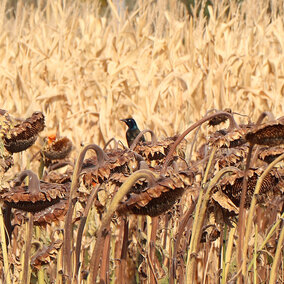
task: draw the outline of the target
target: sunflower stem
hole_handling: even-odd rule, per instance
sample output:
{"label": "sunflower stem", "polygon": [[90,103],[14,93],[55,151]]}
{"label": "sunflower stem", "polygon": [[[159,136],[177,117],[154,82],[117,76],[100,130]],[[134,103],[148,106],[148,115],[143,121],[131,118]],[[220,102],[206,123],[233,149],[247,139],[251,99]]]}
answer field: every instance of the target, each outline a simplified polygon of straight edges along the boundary
{"label": "sunflower stem", "polygon": [[6,238],[4,221],[3,216],[2,208],[0,206],[0,231],[1,239],[0,237],[1,246],[2,250],[4,267],[5,283],[10,284],[11,282],[9,267],[8,255],[7,251],[7,247]]}
{"label": "sunflower stem", "polygon": [[88,278],[88,283],[95,283],[99,265],[102,248],[106,234],[105,230],[108,228],[110,222],[113,214],[117,208],[119,204],[123,198],[131,189],[133,185],[138,180],[142,178],[146,178],[149,182],[153,182],[157,178],[152,171],[148,170],[138,170],[131,175],[122,185],[117,192],[113,198],[107,210],[102,219],[102,222],[97,234],[97,238],[95,246],[91,256],[90,265],[90,274]]}

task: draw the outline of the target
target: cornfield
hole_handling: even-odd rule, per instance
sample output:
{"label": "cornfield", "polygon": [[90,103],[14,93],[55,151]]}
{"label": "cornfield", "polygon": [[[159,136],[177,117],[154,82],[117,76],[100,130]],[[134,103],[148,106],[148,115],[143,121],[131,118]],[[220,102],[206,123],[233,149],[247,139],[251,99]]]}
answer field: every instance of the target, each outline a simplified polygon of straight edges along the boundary
{"label": "cornfield", "polygon": [[[1,208],[0,221],[0,271],[1,283],[284,283],[284,182],[284,121],[283,117],[284,95],[284,1],[197,1],[195,6],[189,1],[158,0],[148,1],[137,0],[129,9],[116,1],[107,0],[107,6],[101,7],[102,1],[10,1],[0,2],[0,143]],[[127,129],[121,119],[134,118],[142,132],[131,145],[127,145],[125,134]],[[147,142],[138,141],[143,134]]]}

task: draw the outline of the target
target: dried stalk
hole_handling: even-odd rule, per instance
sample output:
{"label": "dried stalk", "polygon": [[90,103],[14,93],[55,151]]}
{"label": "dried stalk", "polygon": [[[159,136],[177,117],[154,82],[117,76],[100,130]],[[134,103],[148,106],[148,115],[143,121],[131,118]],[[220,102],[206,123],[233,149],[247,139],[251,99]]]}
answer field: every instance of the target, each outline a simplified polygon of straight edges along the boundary
{"label": "dried stalk", "polygon": [[107,228],[107,234],[104,240],[103,248],[102,253],[100,271],[100,282],[103,283],[108,283],[109,281],[108,277],[107,276],[109,268],[109,264],[110,246],[110,240],[111,236],[109,230],[109,228]]}
{"label": "dried stalk", "polygon": [[187,225],[192,214],[195,208],[197,200],[194,200],[191,205],[191,207],[187,210],[182,219],[179,225],[179,227],[176,235],[173,254],[172,260],[170,266],[169,280],[169,284],[174,284],[174,281],[176,277],[176,265],[177,253],[182,235],[186,226]]}
{"label": "dried stalk", "polygon": [[234,227],[230,229],[227,244],[226,254],[225,257],[225,263],[223,267],[224,273],[222,279],[222,284],[226,284],[227,283],[227,279],[229,271],[230,264],[231,262],[232,252],[234,241],[234,236],[236,231],[236,227],[234,225]]}
{"label": "dried stalk", "polygon": [[273,284],[278,282],[276,280],[277,277],[277,273],[278,263],[280,259],[281,253],[283,256],[283,252],[284,236],[284,225],[281,230],[280,236],[279,237],[276,251],[272,266],[270,273],[270,275],[269,284]]}
{"label": "dried stalk", "polygon": [[[33,225],[34,214],[29,212],[28,215],[29,220],[28,221],[28,226],[26,234],[25,251],[23,267],[23,271],[22,278],[23,283],[29,283],[30,279],[30,265],[31,245],[32,241]],[[40,191],[40,182],[36,174],[30,170],[26,170],[21,172],[17,179],[18,180],[14,183],[19,186],[24,180],[27,176],[29,177],[28,190],[31,194],[35,194]]]}
{"label": "dried stalk", "polygon": [[262,112],[259,117],[256,123],[256,125],[262,124],[261,123],[265,117],[268,117],[269,122],[270,121],[274,121],[275,119],[274,115],[270,112],[268,111],[264,112]]}
{"label": "dried stalk", "polygon": [[150,283],[154,283],[157,284],[158,282],[157,277],[155,273],[154,264],[153,265],[155,258],[155,243],[158,226],[158,223],[159,217],[152,217],[147,216],[147,232],[149,233],[150,237],[147,238],[148,244],[147,243],[148,251],[148,262],[150,273]]}
{"label": "dried stalk", "polygon": [[182,133],[173,144],[171,147],[169,152],[166,157],[163,167],[161,171],[161,176],[165,175],[167,167],[169,163],[172,158],[174,152],[176,148],[183,139],[193,130],[205,122],[219,116],[226,116],[229,118],[230,122],[229,129],[231,130],[235,128],[239,128],[239,127],[235,121],[233,115],[227,112],[217,112],[217,113],[206,116],[195,123]]}
{"label": "dried stalk", "polygon": [[195,215],[192,230],[191,234],[191,238],[188,255],[187,262],[187,266],[188,268],[190,256],[193,250],[193,246],[194,238],[196,234],[197,228],[198,222],[197,224],[197,219],[199,215],[200,210],[202,203],[204,191],[204,187],[207,180],[207,179],[215,153],[217,149],[215,148],[213,148],[212,152],[211,152],[207,166],[205,172],[204,176],[202,181],[201,188],[196,206]]}
{"label": "dried stalk", "polygon": [[[63,279],[62,270],[63,272],[62,265],[63,249],[63,247],[61,247],[58,253],[57,258],[56,276],[56,282],[54,283],[58,284],[62,284],[63,283]],[[63,237],[63,233],[61,229],[59,233],[59,237],[62,241]]]}
{"label": "dried stalk", "polygon": [[[247,255],[243,253],[247,251],[247,244],[244,243],[244,239],[246,223],[245,212],[245,202],[247,190],[247,173],[250,167],[250,165],[254,144],[251,144],[249,147],[248,153],[246,161],[245,170],[243,180],[243,187],[240,201],[239,216],[238,226],[239,234],[237,249],[237,263],[238,271],[242,271],[241,272],[242,275],[238,277],[238,284],[242,284],[243,280],[247,280],[246,271],[246,263]],[[274,116],[269,112],[263,112],[259,117],[255,125],[259,125],[263,120],[266,116],[270,119],[274,119]],[[245,246],[245,249],[242,248]],[[253,213],[252,211],[251,214]]]}
{"label": "dried stalk", "polygon": [[15,185],[20,185],[28,175],[29,178],[28,187],[28,191],[32,194],[38,193],[40,190],[40,182],[36,174],[30,170],[24,170],[26,171],[22,171],[18,177],[15,183]]}
{"label": "dried stalk", "polygon": [[258,232],[258,226],[256,223],[255,228],[255,235],[254,248],[253,259],[254,263],[253,272],[253,279],[254,283],[257,283],[257,276],[258,278],[257,271],[257,248]]}
{"label": "dried stalk", "polygon": [[[45,283],[44,278],[44,269],[42,265],[37,273],[38,282],[39,284],[43,284]],[[41,234],[41,228],[38,226],[36,226],[35,231],[35,236],[37,240],[40,240]]]}
{"label": "dried stalk", "polygon": [[96,152],[97,156],[98,163],[95,167],[100,167],[108,157],[100,147],[95,144],[91,144],[86,146],[82,149],[76,162],[72,178],[71,189],[70,189],[68,210],[65,219],[64,233],[63,250],[63,265],[64,273],[67,277],[67,283],[71,283],[71,279],[73,278],[72,273],[72,249],[71,245],[72,239],[72,219],[74,207],[73,200],[79,181],[79,177],[82,167],[83,161],[87,151],[90,149],[92,149]]}
{"label": "dried stalk", "polygon": [[30,213],[29,211],[28,216],[29,218],[28,223],[28,227],[26,235],[25,250],[24,261],[23,266],[22,283],[30,283],[30,262],[32,238],[33,228],[33,221],[34,217],[33,213]]}
{"label": "dried stalk", "polygon": [[212,189],[223,175],[229,172],[234,172],[238,170],[237,168],[233,167],[228,167],[219,171],[213,178],[210,182],[204,196],[200,210],[200,213],[195,218],[194,223],[196,223],[196,229],[195,234],[192,233],[190,245],[190,249],[188,255],[186,270],[186,275],[187,283],[191,283],[190,282],[193,278],[195,269],[196,261],[196,257],[198,245],[200,241],[202,225],[204,220],[208,202],[210,197],[210,193]]}
{"label": "dried stalk", "polygon": [[133,150],[137,145],[143,135],[149,132],[151,135],[151,143],[153,144],[157,143],[157,139],[156,136],[152,130],[147,129],[142,131],[137,135],[137,136],[132,143],[131,147],[130,145],[130,150]]}
{"label": "dried stalk", "polygon": [[267,175],[272,169],[275,165],[284,159],[284,154],[280,156],[271,163],[268,166],[262,174],[258,179],[253,196],[252,197],[251,203],[249,211],[248,218],[246,226],[246,231],[244,240],[244,244],[242,250],[243,254],[242,256],[243,260],[242,267],[242,273],[245,277],[244,281],[247,281],[247,268],[246,270],[247,265],[246,260],[247,262],[247,253],[249,238],[251,233],[251,229],[253,218],[253,216],[257,200],[257,196],[259,193],[262,184],[264,179]]}
{"label": "dried stalk", "polygon": [[[251,158],[254,145],[250,145],[249,147],[244,174],[243,181],[243,185],[241,197],[240,202],[239,213],[238,226],[238,230],[239,234],[238,234],[237,255],[237,265],[238,271],[242,271],[242,259],[243,243],[244,239],[245,223],[246,223],[245,216],[245,210],[246,212],[245,206],[245,202],[247,190],[247,175],[250,165]],[[242,278],[244,275],[240,276],[242,277],[238,277],[238,283],[241,284],[242,282]]]}
{"label": "dried stalk", "polygon": [[[284,212],[283,212],[279,219],[272,227],[266,236],[266,237],[260,246],[258,250],[258,253],[262,251],[265,246],[275,232],[277,227],[279,226],[282,221],[283,223],[284,213]],[[252,266],[253,264],[254,266],[254,260],[252,260],[249,265],[248,268],[248,270],[249,272]]]}
{"label": "dried stalk", "polygon": [[81,247],[83,235],[84,230],[87,219],[89,212],[90,209],[93,204],[94,199],[99,189],[99,185],[96,185],[92,190],[90,195],[88,198],[86,206],[84,209],[83,215],[80,220],[80,224],[78,229],[77,236],[75,252],[75,272],[74,277],[78,277],[78,274],[80,266],[80,257]]}
{"label": "dried stalk", "polygon": [[112,138],[106,142],[106,143],[103,149],[105,151],[112,141],[113,143],[114,141],[114,149],[117,149],[118,147],[118,142],[115,138],[114,136],[113,138]]}
{"label": "dried stalk", "polygon": [[11,282],[9,267],[9,263],[7,251],[7,247],[5,231],[4,219],[3,218],[2,208],[0,206],[0,234],[1,238],[0,239],[2,251],[3,257],[4,270],[5,282],[8,284],[12,283]]}
{"label": "dried stalk", "polygon": [[111,220],[113,213],[114,213],[123,197],[127,194],[135,182],[142,178],[146,178],[153,186],[155,183],[155,177],[152,171],[146,170],[140,170],[135,172],[124,182],[115,195],[112,200],[112,201],[102,219],[102,223],[98,231],[97,236],[98,236],[96,242],[91,258],[90,263],[90,274],[88,278],[88,283],[95,283],[97,275],[101,253],[103,243],[106,235],[105,231],[109,224]]}
{"label": "dried stalk", "polygon": [[129,227],[129,223],[127,219],[125,219],[128,217],[126,217],[124,218],[123,219],[123,235],[121,252],[120,259],[120,270],[119,272],[120,278],[115,280],[121,281],[121,283],[125,283],[126,279],[127,261],[127,257],[128,241]]}

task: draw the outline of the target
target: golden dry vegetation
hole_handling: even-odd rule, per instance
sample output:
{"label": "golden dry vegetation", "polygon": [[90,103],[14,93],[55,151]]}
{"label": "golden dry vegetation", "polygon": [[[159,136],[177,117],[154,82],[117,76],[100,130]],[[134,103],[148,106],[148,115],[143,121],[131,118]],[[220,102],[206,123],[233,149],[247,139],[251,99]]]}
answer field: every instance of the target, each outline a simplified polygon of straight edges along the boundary
{"label": "golden dry vegetation", "polygon": [[149,128],[159,135],[172,135],[182,131],[191,123],[199,119],[211,108],[222,109],[229,107],[234,111],[249,115],[254,119],[262,111],[270,110],[277,116],[283,114],[283,61],[283,7],[274,0],[271,13],[266,12],[268,1],[244,1],[240,9],[232,2],[227,13],[223,1],[216,1],[215,8],[210,9],[210,19],[207,25],[204,17],[189,19],[184,5],[176,1],[139,1],[138,7],[131,13],[125,13],[124,18],[120,18],[114,6],[108,16],[99,16],[97,6],[86,1],[68,1],[64,7],[60,1],[47,1],[41,10],[19,2],[14,17],[7,18],[5,14],[5,0],[1,4],[1,46],[0,61],[1,107],[17,117],[26,117],[36,110],[42,110],[47,118],[47,131],[51,131],[58,127],[61,133],[71,138],[77,147],[83,142],[88,143],[93,142],[101,145],[113,136],[124,140],[125,126],[118,120],[132,115],[136,119],[140,128]]}
{"label": "golden dry vegetation", "polygon": [[[138,0],[132,11],[119,11],[112,1],[108,1],[108,8],[103,12],[96,1],[39,1],[37,6],[18,1],[14,11],[5,0],[0,3],[0,106],[15,117],[27,118],[35,111],[43,111],[47,124],[35,145],[22,154],[14,154],[15,166],[4,175],[5,182],[17,173],[31,167],[36,173],[40,163],[30,164],[31,157],[43,146],[43,138],[56,131],[72,140],[74,146],[71,156],[75,161],[83,144],[95,143],[103,148],[106,142],[113,137],[126,143],[125,136],[126,126],[119,120],[133,116],[141,129],[150,129],[160,138],[169,137],[182,132],[212,109],[221,110],[228,108],[244,116],[234,115],[238,123],[255,122],[262,111],[270,111],[277,118],[283,115],[284,97],[284,6],[282,1],[262,1],[244,0],[240,5],[235,1],[212,1],[213,5],[209,7],[209,19],[202,15],[189,17],[185,6],[181,1],[167,0],[148,1]],[[230,279],[241,281],[236,275],[237,269],[241,267],[237,262],[237,249],[240,245],[236,238],[238,230],[226,228],[221,233],[221,238],[228,241],[226,248],[231,245],[232,255],[227,255],[219,240],[201,244],[196,262],[198,270],[189,270],[194,266],[182,252],[197,252],[189,239],[194,220],[191,216],[181,219],[194,206],[192,199],[197,198],[199,187],[196,192],[184,195],[182,202],[172,209],[173,218],[168,214],[164,214],[156,219],[136,217],[112,222],[112,237],[108,235],[102,255],[99,278],[108,283],[109,275],[112,283],[124,283],[118,278],[126,266],[129,272],[128,280],[148,283],[175,283],[186,283],[186,276],[191,275],[196,283],[216,283]],[[277,251],[277,240],[281,237],[279,227],[279,208],[264,209],[258,207],[259,218],[253,220],[260,225],[252,227],[252,235],[257,237],[249,238],[249,283],[268,283],[271,268],[279,283],[284,279],[283,250],[278,264],[272,263]],[[82,242],[80,281],[84,284],[83,276],[90,270],[91,252],[97,248],[93,236],[97,236],[101,220],[94,208],[90,214]],[[53,279],[62,284],[60,261],[55,252],[50,261],[57,259],[57,263],[41,272],[33,270],[32,280],[46,278],[46,284]],[[56,226],[51,225],[40,233],[38,228],[33,238],[49,244]],[[26,277],[20,269],[23,258],[12,259],[11,253],[8,261],[14,264],[12,282]],[[21,256],[20,248],[25,246],[21,235],[28,231],[28,227],[22,226],[18,229],[18,242],[13,248],[14,255]],[[270,236],[271,247],[260,257],[255,252],[266,240],[266,236]],[[197,146],[208,137],[208,127],[202,127]],[[128,257],[125,250],[123,236],[130,234],[131,241]],[[188,158],[193,135],[186,137],[189,146],[185,153]],[[74,244],[76,239],[79,225],[74,225]],[[122,261],[118,266],[116,256],[121,256]],[[258,258],[259,270],[252,260]],[[151,241],[157,243],[154,251]],[[230,260],[226,265],[224,255]],[[261,217],[271,218],[262,222]],[[175,245],[177,238],[181,247]],[[268,234],[276,232],[273,237]],[[194,158],[199,154],[195,151]]]}

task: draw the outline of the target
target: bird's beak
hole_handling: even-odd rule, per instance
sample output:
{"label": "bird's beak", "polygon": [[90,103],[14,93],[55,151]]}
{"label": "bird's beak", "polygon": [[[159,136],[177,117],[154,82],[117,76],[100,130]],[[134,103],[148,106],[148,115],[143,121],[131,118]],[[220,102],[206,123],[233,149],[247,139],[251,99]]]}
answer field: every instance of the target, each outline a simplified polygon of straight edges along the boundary
{"label": "bird's beak", "polygon": [[120,121],[126,122],[126,119],[121,119]]}

